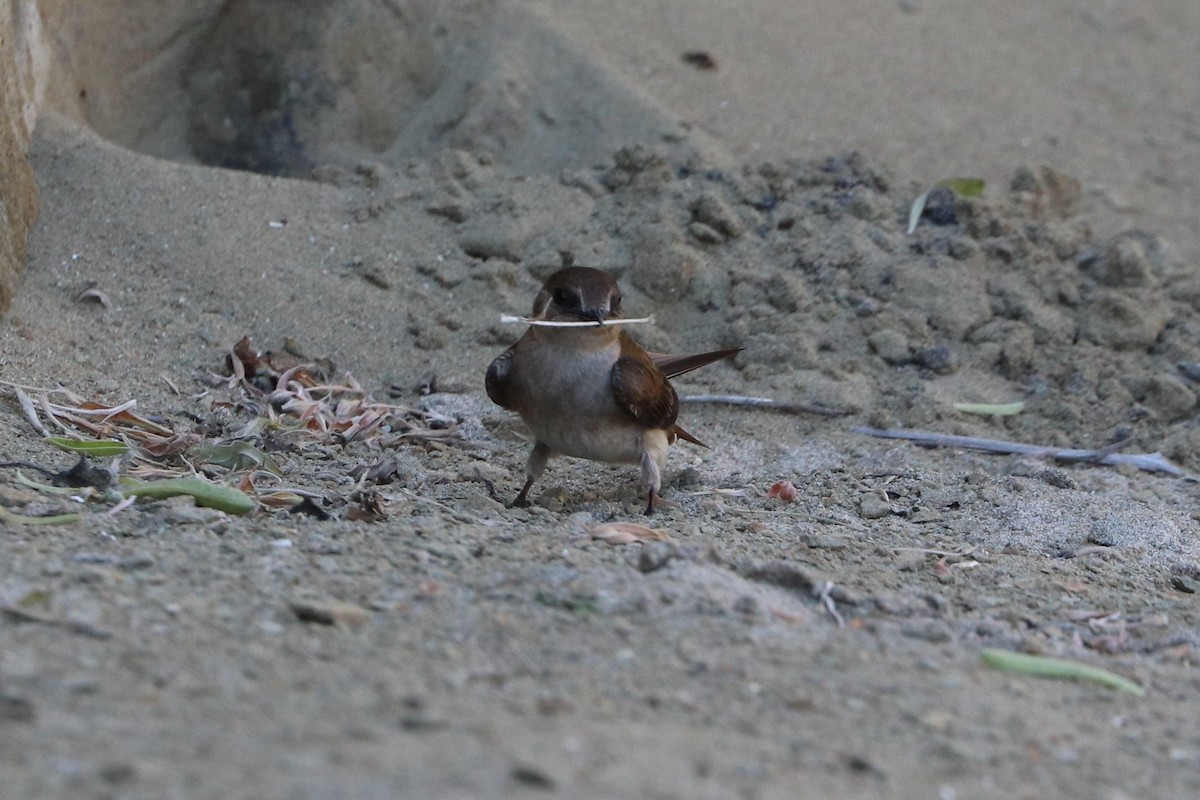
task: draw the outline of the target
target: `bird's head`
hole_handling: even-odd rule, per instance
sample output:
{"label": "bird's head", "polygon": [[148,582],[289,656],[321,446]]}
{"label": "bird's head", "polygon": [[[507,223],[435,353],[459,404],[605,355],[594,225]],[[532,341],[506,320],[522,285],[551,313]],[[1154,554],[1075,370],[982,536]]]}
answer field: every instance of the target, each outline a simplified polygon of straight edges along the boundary
{"label": "bird's head", "polygon": [[547,279],[534,301],[532,312],[532,317],[553,321],[592,321],[597,323],[621,317],[621,291],[615,280],[607,273],[597,269],[585,267],[567,267],[557,271]]}

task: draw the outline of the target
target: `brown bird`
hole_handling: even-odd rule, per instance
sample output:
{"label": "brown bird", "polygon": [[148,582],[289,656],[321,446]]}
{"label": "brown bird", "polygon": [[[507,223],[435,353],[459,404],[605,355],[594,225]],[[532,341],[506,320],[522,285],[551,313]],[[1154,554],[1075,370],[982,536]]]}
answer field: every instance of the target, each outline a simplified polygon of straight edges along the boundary
{"label": "brown bird", "polygon": [[535,444],[526,465],[526,482],[512,505],[527,506],[529,489],[544,471],[551,455],[563,455],[613,463],[640,463],[642,480],[649,496],[645,514],[652,514],[668,447],[678,437],[701,446],[706,446],[677,425],[678,398],[668,379],[737,353],[740,347],[692,355],[653,354],[640,347],[620,326],[602,325],[603,321],[621,317],[621,292],[614,278],[601,270],[583,267],[567,267],[550,276],[534,300],[531,317],[541,321],[594,321],[597,326],[577,327],[530,326],[521,338],[491,363],[486,374],[486,393],[499,406],[518,413],[534,434]]}

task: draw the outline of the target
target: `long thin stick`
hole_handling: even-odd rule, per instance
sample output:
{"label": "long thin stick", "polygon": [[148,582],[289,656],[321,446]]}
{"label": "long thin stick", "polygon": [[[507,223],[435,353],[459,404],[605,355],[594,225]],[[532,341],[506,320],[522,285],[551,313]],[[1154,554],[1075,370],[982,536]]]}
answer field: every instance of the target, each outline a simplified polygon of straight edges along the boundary
{"label": "long thin stick", "polygon": [[1070,462],[1087,462],[1112,466],[1127,464],[1148,472],[1161,472],[1195,481],[1200,478],[1167,461],[1160,453],[1138,454],[1115,453],[1105,449],[1087,449],[1059,448],[992,439],[944,434],[924,431],[897,429],[884,429],[856,426],[851,428],[852,432],[875,437],[910,441],[922,446],[972,449],[1004,454],[1021,454]]}
{"label": "long thin stick", "polygon": [[521,323],[533,326],[550,327],[594,327],[633,324],[654,324],[655,320],[654,316],[642,318],[619,319],[611,319],[600,322],[584,321],[555,321],[508,315],[502,315],[500,319],[501,323]]}
{"label": "long thin stick", "polygon": [[680,402],[692,404],[710,404],[740,406],[771,409],[789,413],[804,413],[825,416],[846,416],[854,411],[830,408],[811,404],[782,402],[769,398],[734,395],[692,395],[680,397]]}

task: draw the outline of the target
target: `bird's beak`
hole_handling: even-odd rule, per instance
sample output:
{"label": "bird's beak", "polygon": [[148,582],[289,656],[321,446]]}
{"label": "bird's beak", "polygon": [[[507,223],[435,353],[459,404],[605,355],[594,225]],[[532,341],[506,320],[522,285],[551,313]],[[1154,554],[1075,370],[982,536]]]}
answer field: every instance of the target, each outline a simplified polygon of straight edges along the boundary
{"label": "bird's beak", "polygon": [[581,316],[586,319],[595,321],[599,325],[603,323],[608,316],[608,309],[596,308],[589,308],[581,311]]}

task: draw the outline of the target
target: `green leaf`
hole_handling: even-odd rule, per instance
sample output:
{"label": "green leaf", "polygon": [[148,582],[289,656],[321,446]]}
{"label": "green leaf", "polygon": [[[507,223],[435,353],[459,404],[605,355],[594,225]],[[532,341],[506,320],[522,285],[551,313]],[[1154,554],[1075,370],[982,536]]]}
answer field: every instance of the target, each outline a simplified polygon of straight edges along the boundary
{"label": "green leaf", "polygon": [[53,525],[73,523],[81,519],[81,514],[75,513],[47,516],[28,516],[11,512],[0,505],[0,520],[11,525]]}
{"label": "green leaf", "polygon": [[238,470],[261,469],[277,476],[282,476],[282,471],[270,456],[247,441],[239,441],[228,444],[204,446],[193,451],[194,458],[200,463],[214,464],[230,470]]}
{"label": "green leaf", "polygon": [[199,477],[190,477],[144,482],[129,478],[123,478],[120,482],[120,491],[126,496],[146,497],[160,499],[183,495],[192,496],[197,506],[209,507],[232,514],[245,514],[257,507],[255,500],[237,488],[212,483]]}
{"label": "green leaf", "polygon": [[93,457],[106,457],[122,455],[129,451],[129,447],[124,442],[113,440],[78,440],[57,436],[47,438],[47,441],[60,449]]}
{"label": "green leaf", "polygon": [[994,668],[1042,677],[1086,680],[1095,682],[1140,696],[1144,695],[1145,691],[1142,687],[1123,677],[1104,669],[1068,660],[1031,655],[996,649],[986,649],[981,652],[981,657],[986,664]]}
{"label": "green leaf", "polygon": [[983,415],[1000,416],[1010,416],[1015,415],[1023,411],[1025,405],[1024,400],[1005,404],[954,403],[953,407],[959,412]]}
{"label": "green leaf", "polygon": [[961,197],[976,197],[981,196],[985,187],[985,183],[984,179],[974,178],[955,177],[945,179],[939,182],[936,186],[950,188],[957,195]]}
{"label": "green leaf", "polygon": [[70,487],[61,487],[41,483],[28,478],[18,469],[15,476],[18,483],[34,490],[48,494],[68,496],[81,494],[85,489]]}

